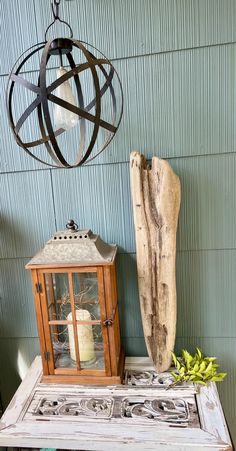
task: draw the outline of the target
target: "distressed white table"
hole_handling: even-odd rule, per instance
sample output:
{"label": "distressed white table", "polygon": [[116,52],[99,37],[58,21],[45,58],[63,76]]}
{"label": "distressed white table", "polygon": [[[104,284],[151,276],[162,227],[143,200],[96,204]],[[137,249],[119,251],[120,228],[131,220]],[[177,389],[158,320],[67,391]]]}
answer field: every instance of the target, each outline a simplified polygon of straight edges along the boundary
{"label": "distressed white table", "polygon": [[125,385],[115,386],[49,385],[40,383],[42,371],[40,356],[36,358],[0,421],[0,446],[36,448],[47,447],[65,449],[112,451],[164,450],[187,451],[193,449],[200,451],[209,449],[220,450],[233,450],[215,384],[211,384],[207,387],[201,387],[199,394],[193,384],[180,387],[166,389],[170,381],[170,373],[157,374],[151,366],[147,358],[126,358],[126,374]]}

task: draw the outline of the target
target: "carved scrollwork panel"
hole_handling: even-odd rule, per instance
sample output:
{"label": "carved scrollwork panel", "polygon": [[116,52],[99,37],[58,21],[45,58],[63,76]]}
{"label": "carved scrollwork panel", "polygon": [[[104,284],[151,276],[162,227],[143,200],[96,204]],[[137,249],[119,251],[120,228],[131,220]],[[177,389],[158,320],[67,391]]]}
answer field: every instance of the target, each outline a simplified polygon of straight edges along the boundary
{"label": "carved scrollwork panel", "polygon": [[190,419],[190,413],[188,403],[184,400],[179,398],[173,399],[163,398],[147,399],[139,400],[138,403],[136,398],[130,398],[123,401],[123,417],[133,418],[144,417],[148,419],[152,419],[159,422],[181,424],[188,423]]}
{"label": "carved scrollwork panel", "polygon": [[49,394],[46,396],[41,396],[37,401],[33,399],[32,404],[33,407],[31,411],[30,418],[45,417],[52,419],[73,417],[75,421],[84,418],[110,420],[135,421],[141,421],[148,422],[152,421],[170,426],[193,427],[200,427],[199,423],[197,410],[194,396],[185,398],[177,396],[144,396],[138,395],[105,397],[101,395],[95,396],[54,396]]}
{"label": "carved scrollwork panel", "polygon": [[113,398],[100,398],[95,397],[70,399],[65,397],[57,397],[50,399],[46,398],[42,398],[38,404],[34,412],[34,415],[39,416],[81,416],[85,416],[99,418],[107,418],[112,415],[113,405]]}
{"label": "carved scrollwork panel", "polygon": [[127,385],[140,386],[158,386],[160,387],[167,386],[171,385],[174,381],[174,379],[170,372],[158,373],[154,370],[150,371],[145,371],[127,370],[125,376],[125,382]]}

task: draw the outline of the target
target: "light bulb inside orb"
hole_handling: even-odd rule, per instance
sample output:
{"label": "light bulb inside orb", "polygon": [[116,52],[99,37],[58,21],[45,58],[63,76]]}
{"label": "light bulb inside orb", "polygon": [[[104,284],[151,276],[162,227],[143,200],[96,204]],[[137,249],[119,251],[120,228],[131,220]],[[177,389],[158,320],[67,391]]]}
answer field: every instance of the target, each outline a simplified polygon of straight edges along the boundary
{"label": "light bulb inside orb", "polygon": [[[63,129],[67,130],[77,125],[79,120],[79,116],[71,111],[64,108],[59,105],[55,104],[54,111],[54,124],[57,129],[63,128]],[[61,84],[56,88],[55,93],[56,96],[75,106],[77,106],[69,81],[67,80]],[[57,71],[57,79],[63,75],[67,73],[67,71],[64,67],[60,67]]]}

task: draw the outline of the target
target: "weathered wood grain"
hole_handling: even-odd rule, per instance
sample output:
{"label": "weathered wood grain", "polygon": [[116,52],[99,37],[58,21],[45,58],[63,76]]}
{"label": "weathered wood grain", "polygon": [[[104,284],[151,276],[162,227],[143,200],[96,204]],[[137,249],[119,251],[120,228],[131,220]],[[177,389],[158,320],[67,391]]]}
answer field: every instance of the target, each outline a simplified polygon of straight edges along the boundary
{"label": "weathered wood grain", "polygon": [[148,354],[152,359],[157,371],[164,371],[168,369],[171,363],[171,352],[174,348],[176,328],[176,291],[175,268],[176,246],[176,233],[180,203],[180,182],[167,161],[162,160],[153,156],[151,169],[148,167],[144,156],[137,152],[132,152],[130,158],[131,190],[132,194],[136,239],[137,262],[139,293],[143,327]]}
{"label": "weathered wood grain", "polygon": [[[25,378],[19,387],[11,401],[9,405],[0,422],[0,431],[16,423],[19,417],[21,412],[24,408],[28,398],[35,386],[42,377],[42,364],[41,359],[38,355],[34,361],[29,370]],[[0,447],[1,445],[1,439],[0,441]]]}
{"label": "weathered wood grain", "polygon": [[[215,436],[218,436],[227,443],[230,443],[230,438],[228,430],[225,422],[222,422],[223,412],[215,383],[211,383],[206,386],[201,387],[201,395],[198,399],[198,408],[199,414],[201,418],[201,423],[202,429],[207,431]],[[203,415],[205,411],[208,414]]]}

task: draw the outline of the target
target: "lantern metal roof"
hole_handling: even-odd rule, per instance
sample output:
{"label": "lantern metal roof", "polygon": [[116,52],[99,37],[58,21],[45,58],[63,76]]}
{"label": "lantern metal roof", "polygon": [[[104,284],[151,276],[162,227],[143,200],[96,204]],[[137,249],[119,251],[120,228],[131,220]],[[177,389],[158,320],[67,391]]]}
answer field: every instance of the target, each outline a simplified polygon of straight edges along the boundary
{"label": "lantern metal roof", "polygon": [[50,240],[46,244],[44,248],[40,251],[30,260],[26,266],[27,270],[34,267],[54,267],[55,265],[64,266],[75,266],[96,265],[111,264],[114,260],[117,250],[117,246],[114,244],[108,244],[101,239],[99,235],[94,235],[90,229],[86,230],[80,230],[69,227],[69,230],[56,232]]}

